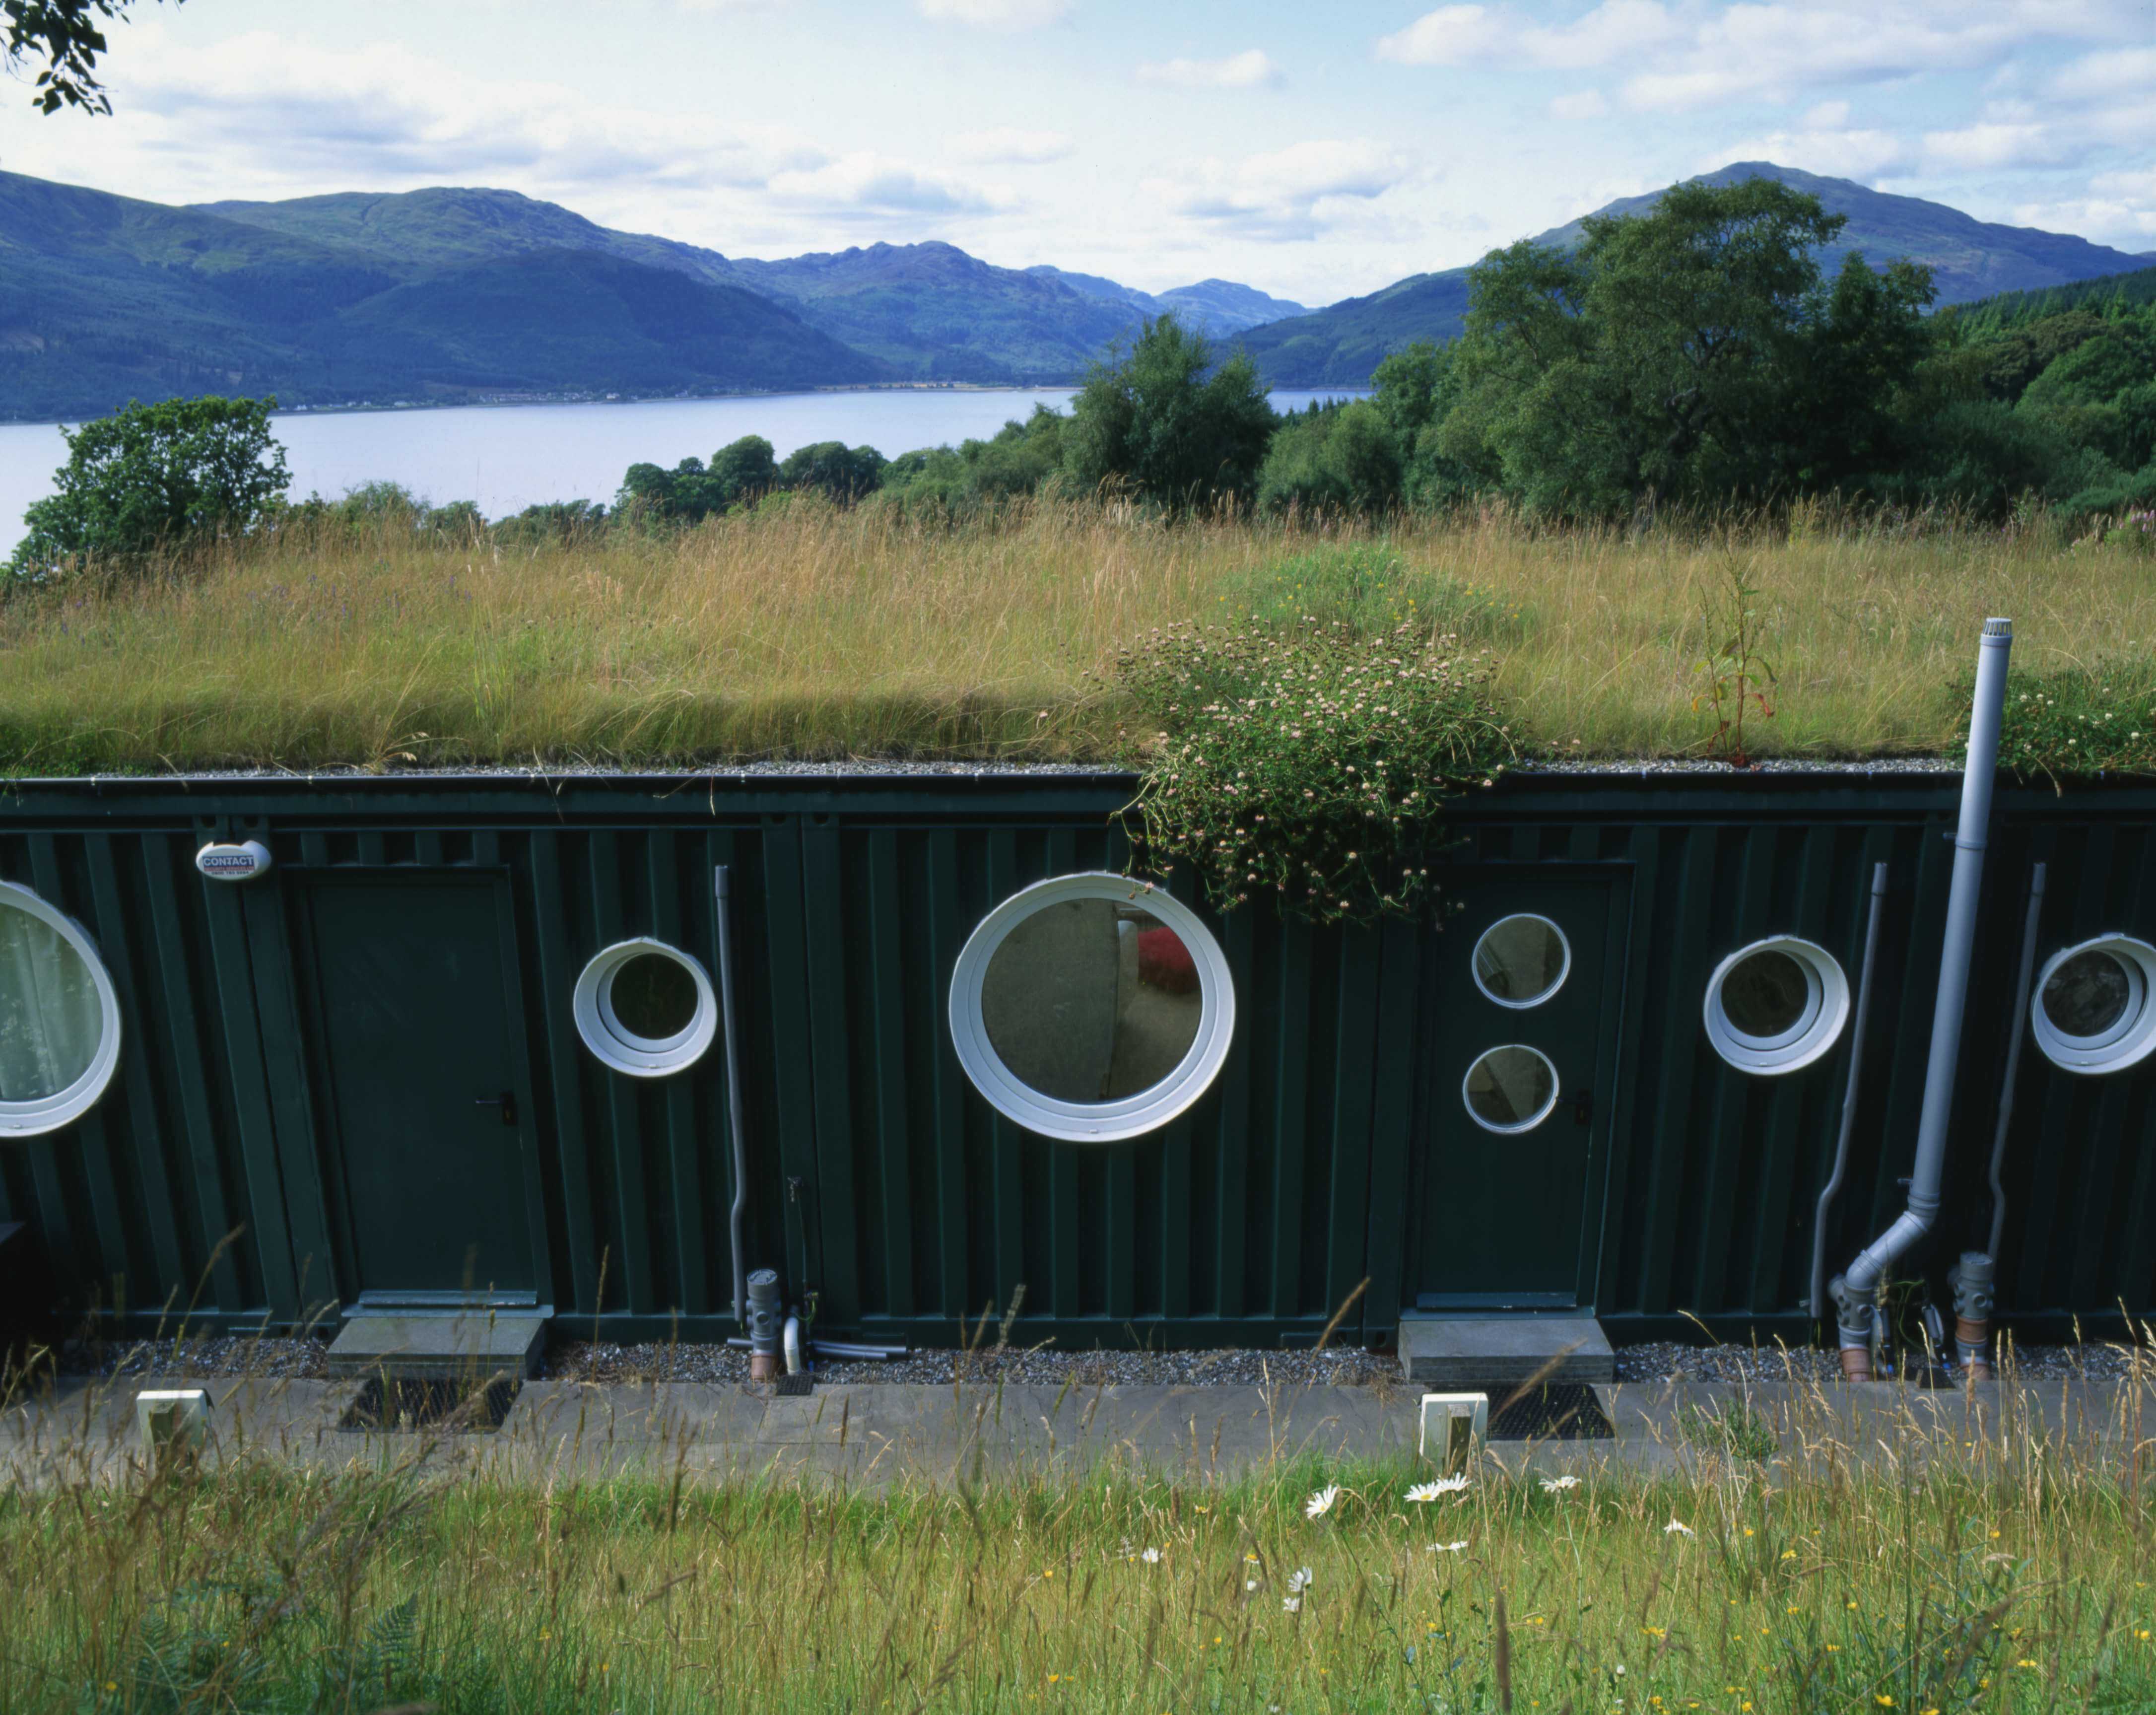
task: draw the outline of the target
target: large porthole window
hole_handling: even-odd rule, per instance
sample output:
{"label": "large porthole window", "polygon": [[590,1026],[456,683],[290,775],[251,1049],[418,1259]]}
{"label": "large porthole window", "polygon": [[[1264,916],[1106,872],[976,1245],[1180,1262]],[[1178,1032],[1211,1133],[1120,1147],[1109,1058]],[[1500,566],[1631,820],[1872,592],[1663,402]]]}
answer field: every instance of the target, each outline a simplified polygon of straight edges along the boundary
{"label": "large porthole window", "polygon": [[578,980],[572,1004],[576,1024],[587,1047],[606,1065],[633,1076],[654,1077],[669,1075],[694,1063],[709,1049],[716,1035],[717,1006],[711,983],[701,963],[690,955],[655,938],[639,937],[608,947],[590,960]]}
{"label": "large porthole window", "polygon": [[1471,962],[1474,979],[1481,994],[1498,1005],[1517,1009],[1537,1006],[1555,994],[1568,976],[1572,957],[1568,942],[1558,926],[1548,918],[1531,912],[1506,916],[1488,927],[1476,942]]}
{"label": "large porthole window", "polygon": [[1791,937],[1776,937],[1755,942],[1732,953],[1717,966],[1708,983],[1705,1005],[1706,1027],[1711,1043],[1727,1062],[1761,1076],[1786,1074],[1811,1063],[1831,1049],[1845,1026],[1850,1009],[1850,987],[1838,961],[1815,943]]}
{"label": "large porthole window", "polygon": [[0,881],[0,1136],[28,1136],[50,1132],[74,1120],[99,1101],[117,1066],[121,1023],[112,983],[93,945],[78,925],[24,886]]}
{"label": "large porthole window", "polygon": [[1106,1142],[1136,1137],[1162,1126],[1195,1102],[1218,1075],[1232,1038],[1235,1001],[1224,954],[1194,912],[1155,886],[1110,873],[1065,875],[1031,886],[1003,901],[975,928],[956,963],[948,1004],[954,1046],[962,1065],[982,1095],[1004,1116],[1045,1137]]}
{"label": "large porthole window", "polygon": [[1471,1118],[1485,1129],[1499,1133],[1517,1133],[1531,1130],[1548,1117],[1558,1101],[1558,1076],[1553,1063],[1540,1050],[1521,1044],[1493,1048],[1475,1060],[1463,1081],[1462,1098]]}
{"label": "large porthole window", "polygon": [[2156,988],[2156,947],[2131,937],[2110,933],[2056,952],[2042,968],[2031,1004],[2032,1027],[2040,1048],[2054,1063],[2067,1070],[2091,1075],[2118,1071],[2138,1063],[2156,1048],[2156,1007],[2149,1004]]}

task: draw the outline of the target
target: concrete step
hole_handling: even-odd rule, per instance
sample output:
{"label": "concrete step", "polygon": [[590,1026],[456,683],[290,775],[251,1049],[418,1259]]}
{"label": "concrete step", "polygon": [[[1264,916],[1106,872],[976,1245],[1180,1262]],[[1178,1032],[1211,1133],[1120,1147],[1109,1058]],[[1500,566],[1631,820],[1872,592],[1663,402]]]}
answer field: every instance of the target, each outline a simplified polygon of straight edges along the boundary
{"label": "concrete step", "polygon": [[415,1379],[483,1379],[501,1374],[527,1379],[536,1375],[549,1315],[529,1309],[475,1310],[452,1313],[371,1311],[350,1316],[328,1350],[329,1373],[337,1376],[388,1375]]}
{"label": "concrete step", "polygon": [[1403,1315],[1399,1331],[1399,1352],[1407,1379],[1437,1389],[1456,1390],[1519,1384],[1539,1374],[1549,1381],[1595,1383],[1615,1380],[1614,1353],[1598,1322],[1589,1317],[1526,1314],[1493,1317],[1416,1316]]}

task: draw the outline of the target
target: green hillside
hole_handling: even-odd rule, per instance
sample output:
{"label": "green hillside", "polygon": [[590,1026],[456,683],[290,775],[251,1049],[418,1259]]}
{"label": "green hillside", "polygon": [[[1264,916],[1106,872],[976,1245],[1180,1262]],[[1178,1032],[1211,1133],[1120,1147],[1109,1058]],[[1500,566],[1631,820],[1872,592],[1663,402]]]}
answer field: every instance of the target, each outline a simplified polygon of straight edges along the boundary
{"label": "green hillside", "polygon": [[[1771,177],[1819,197],[1829,210],[1849,218],[1839,240],[1820,251],[1821,265],[1830,274],[1853,249],[1876,265],[1906,257],[1933,268],[1940,304],[1958,303],[2005,291],[2044,289],[2145,266],[2147,259],[2069,235],[1985,223],[1936,202],[1875,192],[1847,179],[1826,177],[1767,162],[1739,162],[1702,176],[1705,182],[1721,186],[1756,177]],[[1250,329],[1238,340],[1276,386],[1362,385],[1383,357],[1416,340],[1456,337],[1467,304],[1467,269],[1409,277],[1369,296],[1348,300],[1306,316]],[[1661,192],[1611,203],[1594,213],[1602,215],[1637,214],[1653,206]],[[1538,234],[1537,243],[1569,247],[1582,237],[1581,220]]]}
{"label": "green hillside", "polygon": [[[484,202],[438,203],[415,228],[382,198],[318,198],[308,218],[284,224],[159,205],[0,172],[0,418],[42,420],[94,415],[126,403],[210,392],[276,395],[285,405],[403,398],[442,403],[506,393],[756,391],[886,380],[890,368],[807,325],[787,306],[746,289],[629,255],[545,243],[547,223],[509,224],[526,240],[507,247],[480,234]],[[529,204],[557,217],[552,236],[576,237],[567,211]]]}

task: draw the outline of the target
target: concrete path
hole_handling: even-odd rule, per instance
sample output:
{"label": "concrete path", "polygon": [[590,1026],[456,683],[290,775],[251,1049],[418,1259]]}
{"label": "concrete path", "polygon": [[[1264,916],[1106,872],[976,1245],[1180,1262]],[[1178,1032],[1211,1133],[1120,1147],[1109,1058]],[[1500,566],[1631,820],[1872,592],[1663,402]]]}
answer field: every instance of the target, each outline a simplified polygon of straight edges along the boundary
{"label": "concrete path", "polygon": [[[430,1466],[485,1470],[529,1480],[621,1474],[692,1481],[810,1480],[865,1487],[1065,1477],[1108,1466],[1203,1481],[1233,1479],[1300,1460],[1415,1462],[1420,1389],[1375,1387],[835,1385],[797,1398],[717,1384],[525,1384],[501,1428],[490,1433],[364,1433],[337,1427],[360,1385],[353,1381],[161,1378],[110,1383],[70,1379],[0,1412],[0,1472],[33,1484],[116,1473],[140,1455],[133,1399],[139,1388],[202,1386],[213,1399],[207,1445],[211,1457],[270,1455],[314,1467],[394,1461],[424,1453]],[[1717,1416],[1755,1454],[1772,1448],[1780,1460],[1990,1460],[2046,1448],[2045,1457],[2116,1460],[2143,1437],[2133,1390],[2123,1384],[2056,1382],[1929,1393],[1883,1383],[1823,1389],[1791,1383],[1611,1384],[1596,1388],[1615,1433],[1600,1440],[1491,1442],[1486,1456],[1507,1471],[1673,1473],[1711,1456]],[[2156,1393],[2137,1402],[2156,1435]]]}

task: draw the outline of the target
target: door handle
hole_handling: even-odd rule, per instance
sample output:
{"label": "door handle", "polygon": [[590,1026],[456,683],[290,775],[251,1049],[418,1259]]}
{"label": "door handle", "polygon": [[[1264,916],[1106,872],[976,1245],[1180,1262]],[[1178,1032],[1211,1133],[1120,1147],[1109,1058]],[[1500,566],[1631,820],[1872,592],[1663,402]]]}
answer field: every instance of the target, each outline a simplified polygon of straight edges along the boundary
{"label": "door handle", "polygon": [[516,1122],[516,1104],[512,1092],[505,1091],[496,1096],[475,1098],[475,1107],[495,1108],[498,1110],[502,1124],[506,1127],[513,1127]]}
{"label": "door handle", "polygon": [[1589,1086],[1584,1086],[1573,1091],[1569,1099],[1572,1104],[1574,1122],[1577,1126],[1584,1127],[1592,1123],[1594,1105],[1592,1088]]}

